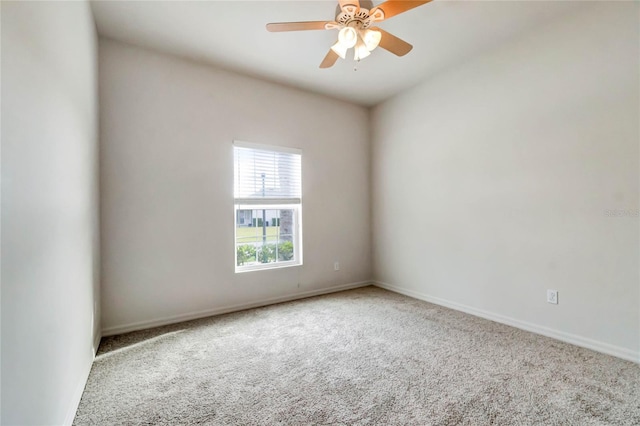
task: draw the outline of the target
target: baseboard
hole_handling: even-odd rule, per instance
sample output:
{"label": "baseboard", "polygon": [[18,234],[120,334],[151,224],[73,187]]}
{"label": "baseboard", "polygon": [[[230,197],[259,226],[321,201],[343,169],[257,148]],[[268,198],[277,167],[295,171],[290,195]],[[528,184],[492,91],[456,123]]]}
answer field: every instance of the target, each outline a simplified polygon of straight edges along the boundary
{"label": "baseboard", "polygon": [[102,332],[98,332],[94,338],[93,349],[94,359],[96,355],[99,348],[100,343],[102,338]]}
{"label": "baseboard", "polygon": [[523,321],[466,305],[440,298],[379,281],[374,281],[374,285],[384,289],[405,295],[414,298],[470,314],[479,317],[552,338],[568,343],[637,363],[640,363],[640,353],[629,349],[594,340],[577,335]]}
{"label": "baseboard", "polygon": [[95,350],[94,352],[91,361],[86,368],[79,381],[74,392],[66,415],[64,420],[63,425],[67,426],[71,426],[74,420],[89,376],[95,356]]}
{"label": "baseboard", "polygon": [[196,319],[239,311],[290,301],[347,290],[366,286],[373,285],[373,281],[363,281],[361,282],[351,283],[322,289],[306,291],[284,296],[270,298],[248,303],[229,306],[194,312],[167,317],[151,320],[138,322],[117,326],[102,329],[102,336],[109,336],[171,324]]}

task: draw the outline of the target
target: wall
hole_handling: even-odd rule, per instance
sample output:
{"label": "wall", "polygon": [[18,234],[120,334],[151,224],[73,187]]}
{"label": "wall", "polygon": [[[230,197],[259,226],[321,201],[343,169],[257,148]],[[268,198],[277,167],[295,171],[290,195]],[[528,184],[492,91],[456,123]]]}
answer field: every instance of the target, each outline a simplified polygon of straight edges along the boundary
{"label": "wall", "polygon": [[[368,110],[349,104],[112,41],[101,39],[99,53],[101,136],[101,213],[103,266],[102,285],[104,333],[111,334],[303,295],[370,281],[369,158]],[[303,202],[304,266],[238,274],[234,272],[233,150],[232,140],[295,147],[303,149]],[[340,271],[333,270],[334,260],[341,263]]]}
{"label": "wall", "polygon": [[[638,220],[639,62],[638,3],[590,3],[579,15],[569,16],[492,51],[483,53],[374,108],[372,157],[374,276],[381,286],[630,359],[639,360],[639,231]],[[546,304],[546,288],[559,290],[559,305]]]}
{"label": "wall", "polygon": [[1,300],[2,350],[2,425],[71,423],[93,360],[95,340],[99,338],[99,260],[97,192],[97,38],[89,6],[86,2],[51,3],[2,2],[2,131],[2,296]]}

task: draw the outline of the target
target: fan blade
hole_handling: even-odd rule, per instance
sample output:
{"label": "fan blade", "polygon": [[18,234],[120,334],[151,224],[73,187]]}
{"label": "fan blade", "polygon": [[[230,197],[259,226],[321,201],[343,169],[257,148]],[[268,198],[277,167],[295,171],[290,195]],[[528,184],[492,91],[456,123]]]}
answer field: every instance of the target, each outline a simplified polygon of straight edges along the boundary
{"label": "fan blade", "polygon": [[433,0],[413,0],[409,1],[405,0],[389,0],[375,7],[370,11],[370,15],[374,14],[376,9],[382,9],[384,13],[384,20],[388,19],[392,17],[407,11],[424,4],[431,2]]}
{"label": "fan blade", "polygon": [[379,46],[388,51],[398,56],[403,56],[412,50],[413,46],[401,39],[377,27],[371,28],[370,29],[375,31],[379,31],[382,35]]}
{"label": "fan blade", "polygon": [[270,23],[266,25],[266,29],[271,32],[295,31],[312,30],[324,30],[326,24],[332,23],[334,21],[308,21],[306,22],[296,22],[274,23]]}
{"label": "fan blade", "polygon": [[320,68],[329,68],[329,67],[333,66],[339,57],[339,55],[332,50],[330,49],[329,51],[320,65]]}
{"label": "fan blade", "polygon": [[343,10],[345,6],[350,5],[354,5],[355,7],[359,9],[360,7],[359,0],[339,0],[339,5],[341,10]]}

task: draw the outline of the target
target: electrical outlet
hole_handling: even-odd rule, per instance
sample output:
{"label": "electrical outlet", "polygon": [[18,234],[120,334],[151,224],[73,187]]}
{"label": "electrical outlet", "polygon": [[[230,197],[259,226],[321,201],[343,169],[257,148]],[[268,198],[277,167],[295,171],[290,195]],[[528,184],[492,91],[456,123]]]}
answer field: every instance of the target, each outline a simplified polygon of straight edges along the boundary
{"label": "electrical outlet", "polygon": [[556,290],[547,289],[547,302],[553,304],[558,304],[558,291]]}
{"label": "electrical outlet", "polygon": [[339,262],[335,261],[337,262],[334,262],[334,271],[336,271],[340,270],[340,266]]}

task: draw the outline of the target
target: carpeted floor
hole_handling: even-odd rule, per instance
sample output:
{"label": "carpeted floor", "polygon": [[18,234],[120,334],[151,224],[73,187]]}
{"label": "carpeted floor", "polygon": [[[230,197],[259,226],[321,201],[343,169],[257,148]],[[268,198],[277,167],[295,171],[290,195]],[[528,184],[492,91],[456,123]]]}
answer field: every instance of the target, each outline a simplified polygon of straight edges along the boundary
{"label": "carpeted floor", "polygon": [[74,424],[160,424],[269,425],[273,424],[362,425],[640,425],[640,369],[639,365],[373,287],[359,289],[102,339]]}

